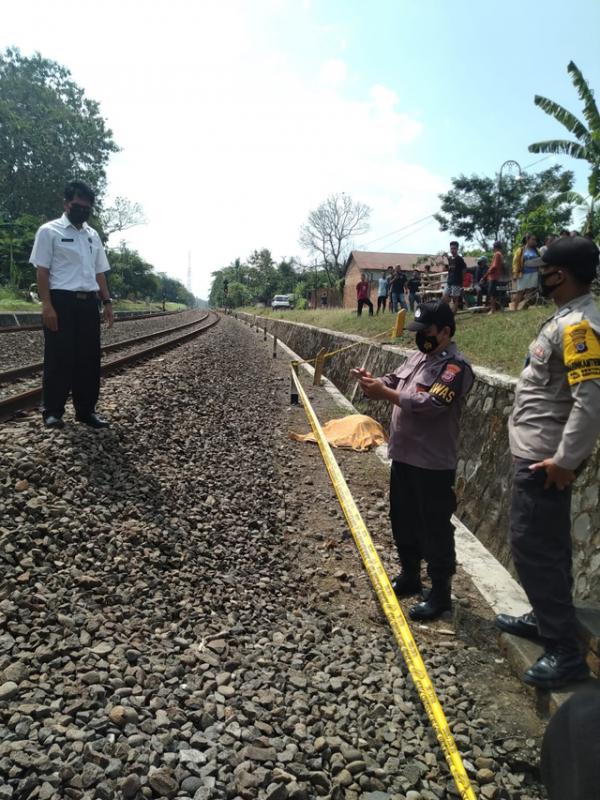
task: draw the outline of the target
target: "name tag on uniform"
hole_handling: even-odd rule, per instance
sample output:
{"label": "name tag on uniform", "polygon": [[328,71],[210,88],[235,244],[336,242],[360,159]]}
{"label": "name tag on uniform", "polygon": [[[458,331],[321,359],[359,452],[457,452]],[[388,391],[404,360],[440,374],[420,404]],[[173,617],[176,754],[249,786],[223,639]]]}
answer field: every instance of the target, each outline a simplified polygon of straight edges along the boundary
{"label": "name tag on uniform", "polygon": [[61,242],[65,242],[72,243],[74,242],[74,239],[72,238],[63,238],[62,237]]}

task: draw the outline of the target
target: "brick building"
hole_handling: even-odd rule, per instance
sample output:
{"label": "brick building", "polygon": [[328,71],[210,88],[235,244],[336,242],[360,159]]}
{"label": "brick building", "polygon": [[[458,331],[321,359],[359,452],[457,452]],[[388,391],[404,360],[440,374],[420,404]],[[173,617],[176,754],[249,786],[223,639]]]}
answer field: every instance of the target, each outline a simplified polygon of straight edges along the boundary
{"label": "brick building", "polygon": [[[423,274],[426,265],[431,265],[431,274],[444,272],[446,268],[442,257],[427,254],[401,253],[385,253],[353,250],[350,254],[346,266],[343,302],[343,308],[356,309],[356,286],[360,279],[361,273],[365,273],[370,283],[370,298],[376,307],[377,297],[377,282],[382,275],[387,273],[387,267],[400,265],[401,269],[409,275],[416,269]],[[468,267],[474,267],[477,261],[476,257],[463,257]]]}

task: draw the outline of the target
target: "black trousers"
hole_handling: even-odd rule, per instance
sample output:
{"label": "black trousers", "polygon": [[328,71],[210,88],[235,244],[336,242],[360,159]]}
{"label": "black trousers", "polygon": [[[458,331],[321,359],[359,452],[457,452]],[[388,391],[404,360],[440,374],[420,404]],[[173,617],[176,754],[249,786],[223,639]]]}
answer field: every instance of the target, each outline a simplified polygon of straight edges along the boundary
{"label": "black trousers", "polygon": [[58,290],[51,290],[51,302],[58,316],[58,331],[54,332],[44,328],[43,412],[45,417],[51,415],[62,417],[66,402],[71,391],[77,417],[86,417],[95,410],[100,388],[100,319],[97,297],[92,293],[87,293],[86,299],[78,299],[78,293]]}
{"label": "black trousers", "polygon": [[561,491],[554,486],[544,489],[546,474],[544,470],[532,472],[528,467],[534,462],[516,458],[514,464],[510,519],[510,541],[513,559],[519,578],[535,613],[540,635],[546,640],[571,640],[575,635],[576,625],[575,610],[572,600],[572,548],[570,530],[571,489],[567,488]]}
{"label": "black trousers", "polygon": [[456,499],[453,487],[455,478],[455,470],[434,470],[420,468],[393,460],[390,475],[390,515],[393,535],[402,568],[411,571],[419,567],[421,559],[426,559],[428,573],[432,581],[445,580],[452,576],[456,570],[454,531],[451,517],[456,509]]}
{"label": "black trousers", "polygon": [[387,296],[378,296],[377,301],[377,314],[382,308],[383,312],[385,312]]}
{"label": "black trousers", "polygon": [[359,317],[362,313],[362,309],[365,304],[369,307],[369,315],[373,315],[373,302],[369,299],[360,299],[356,302],[358,302],[357,314]]}

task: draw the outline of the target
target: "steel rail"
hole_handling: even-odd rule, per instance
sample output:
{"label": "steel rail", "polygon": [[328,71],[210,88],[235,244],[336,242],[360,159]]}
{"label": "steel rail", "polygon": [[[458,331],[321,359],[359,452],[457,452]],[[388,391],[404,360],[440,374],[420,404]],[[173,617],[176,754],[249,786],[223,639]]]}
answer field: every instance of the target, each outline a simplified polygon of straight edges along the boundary
{"label": "steel rail", "polygon": [[[131,346],[135,346],[138,343],[150,340],[192,327],[207,318],[209,314],[205,314],[204,316],[191,322],[140,336],[127,339],[103,346],[101,349],[102,354],[111,352]],[[0,385],[2,385],[35,374],[43,369],[43,361],[0,372]]]}
{"label": "steel rail", "polygon": [[[157,312],[138,315],[134,315],[130,314],[126,316],[115,317],[114,322],[134,321],[158,317],[166,317],[184,312],[181,311],[172,311],[168,312]],[[44,326],[37,324],[35,325],[11,326],[5,327],[0,325],[0,334],[7,333],[14,333],[30,331],[42,330]],[[10,312],[1,312],[4,313],[12,313]]]}
{"label": "steel rail", "polygon": [[[195,330],[186,332],[174,339],[154,344],[101,365],[101,374],[105,376],[137,363],[159,353],[177,346],[190,340],[196,336],[206,332],[219,322],[220,316],[216,314],[211,315],[215,317],[210,322]],[[7,421],[23,412],[38,407],[42,397],[42,386],[0,400],[0,422]],[[209,315],[196,323],[205,321]]]}

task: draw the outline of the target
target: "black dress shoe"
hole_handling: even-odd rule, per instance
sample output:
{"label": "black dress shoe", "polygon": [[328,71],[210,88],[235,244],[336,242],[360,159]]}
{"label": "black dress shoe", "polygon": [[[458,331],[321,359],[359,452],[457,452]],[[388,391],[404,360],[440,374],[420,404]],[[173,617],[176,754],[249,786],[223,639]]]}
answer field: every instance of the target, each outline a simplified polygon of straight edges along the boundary
{"label": "black dress shoe", "polygon": [[85,417],[76,417],[77,421],[87,425],[95,429],[100,429],[109,427],[110,423],[106,420],[100,417],[97,414],[93,413]]}
{"label": "black dress shoe", "polygon": [[549,690],[561,688],[571,683],[584,680],[589,677],[589,669],[581,652],[576,643],[570,642],[566,643],[557,643],[548,647],[541,657],[523,674],[523,680],[526,684],[541,689]]}
{"label": "black dress shoe", "polygon": [[422,584],[419,576],[417,575],[402,572],[391,581],[391,585],[397,597],[401,598],[413,596],[419,594],[422,590]]}
{"label": "black dress shoe", "polygon": [[50,414],[44,417],[44,421],[45,427],[53,429],[63,429],[65,424],[61,417]]}
{"label": "black dress shoe", "polygon": [[517,617],[506,614],[500,614],[495,617],[495,626],[504,632],[524,638],[536,640],[540,640],[540,636],[535,615],[532,611]]}
{"label": "black dress shoe", "polygon": [[409,612],[409,616],[412,620],[419,621],[429,621],[437,619],[445,613],[452,610],[451,593],[451,582],[449,579],[442,581],[433,581],[431,590],[428,595],[427,599],[411,608]]}

